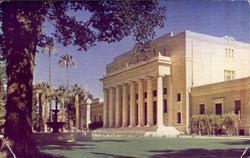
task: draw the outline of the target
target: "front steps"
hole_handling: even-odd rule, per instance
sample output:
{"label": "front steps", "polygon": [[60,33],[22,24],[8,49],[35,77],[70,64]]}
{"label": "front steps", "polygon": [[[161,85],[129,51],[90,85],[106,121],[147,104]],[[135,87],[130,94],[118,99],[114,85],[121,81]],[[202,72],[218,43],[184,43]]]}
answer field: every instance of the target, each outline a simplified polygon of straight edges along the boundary
{"label": "front steps", "polygon": [[130,127],[112,128],[100,128],[93,131],[92,130],[92,135],[95,136],[95,135],[98,136],[177,136],[183,133],[181,132],[180,132],[173,127],[171,126],[164,126],[160,127],[154,126],[152,127]]}

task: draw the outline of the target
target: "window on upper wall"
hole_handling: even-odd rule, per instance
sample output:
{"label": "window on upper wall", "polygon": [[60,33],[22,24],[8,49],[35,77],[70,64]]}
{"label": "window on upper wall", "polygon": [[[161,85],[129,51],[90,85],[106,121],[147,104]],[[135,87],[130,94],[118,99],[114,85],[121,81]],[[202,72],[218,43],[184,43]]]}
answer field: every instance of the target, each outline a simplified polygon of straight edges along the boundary
{"label": "window on upper wall", "polygon": [[233,70],[224,70],[224,80],[226,81],[235,79],[235,71]]}
{"label": "window on upper wall", "polygon": [[241,110],[241,100],[236,100],[235,103],[235,113],[236,115],[240,114]]}
{"label": "window on upper wall", "polygon": [[181,123],[181,113],[179,111],[177,114],[177,123]]}
{"label": "window on upper wall", "polygon": [[200,112],[201,116],[203,114],[205,114],[205,104],[200,104]]}
{"label": "window on upper wall", "polygon": [[177,100],[178,102],[181,101],[181,93],[178,93],[177,96]]}
{"label": "window on upper wall", "polygon": [[225,57],[228,58],[234,58],[234,49],[229,48],[225,48]]}

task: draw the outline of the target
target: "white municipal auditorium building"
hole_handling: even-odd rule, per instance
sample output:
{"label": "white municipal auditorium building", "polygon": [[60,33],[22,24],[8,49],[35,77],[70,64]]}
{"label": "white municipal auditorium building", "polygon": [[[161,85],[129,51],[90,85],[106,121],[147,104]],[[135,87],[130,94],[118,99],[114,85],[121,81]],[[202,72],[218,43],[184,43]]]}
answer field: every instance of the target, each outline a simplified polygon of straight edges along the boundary
{"label": "white municipal auditorium building", "polygon": [[124,128],[153,127],[162,128],[169,127],[174,128],[181,132],[188,133],[189,129],[189,121],[192,115],[201,114],[218,114],[230,112],[234,112],[240,115],[241,121],[239,128],[241,134],[250,134],[250,44],[237,41],[231,36],[217,37],[196,33],[189,31],[185,31],[176,35],[169,33],[153,41],[156,49],[152,52],[149,60],[145,60],[141,57],[136,56],[132,50],[114,58],[112,63],[106,65],[106,73],[101,80],[103,83],[104,96],[103,117],[104,128]]}

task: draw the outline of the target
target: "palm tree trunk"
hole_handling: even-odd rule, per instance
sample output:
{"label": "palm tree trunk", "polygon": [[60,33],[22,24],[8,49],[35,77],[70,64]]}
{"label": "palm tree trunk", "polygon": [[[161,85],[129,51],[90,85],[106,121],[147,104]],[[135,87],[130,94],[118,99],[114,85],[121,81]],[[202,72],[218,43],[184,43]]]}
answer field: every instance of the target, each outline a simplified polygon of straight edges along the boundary
{"label": "palm tree trunk", "polygon": [[49,87],[51,90],[51,46],[49,49],[48,55],[49,53]]}
{"label": "palm tree trunk", "polygon": [[47,132],[47,123],[46,125],[48,114],[48,106],[47,105],[48,101],[46,98],[44,105],[45,105],[44,108],[44,119],[43,117],[44,123],[44,131]]}
{"label": "palm tree trunk", "polygon": [[43,94],[39,93],[39,132],[43,131],[43,113],[42,100],[42,95]]}
{"label": "palm tree trunk", "polygon": [[79,97],[77,93],[75,96],[75,101],[76,115],[76,131],[80,130],[79,129],[79,103],[78,105]]}
{"label": "palm tree trunk", "polygon": [[64,122],[65,121],[64,116],[64,99],[65,98],[61,97],[61,122]]}
{"label": "palm tree trunk", "polygon": [[67,90],[69,90],[69,73],[68,75],[69,72],[68,63],[66,67],[67,67]]}
{"label": "palm tree trunk", "polygon": [[50,100],[49,113],[49,121],[52,122],[52,98],[50,98],[49,102]]}

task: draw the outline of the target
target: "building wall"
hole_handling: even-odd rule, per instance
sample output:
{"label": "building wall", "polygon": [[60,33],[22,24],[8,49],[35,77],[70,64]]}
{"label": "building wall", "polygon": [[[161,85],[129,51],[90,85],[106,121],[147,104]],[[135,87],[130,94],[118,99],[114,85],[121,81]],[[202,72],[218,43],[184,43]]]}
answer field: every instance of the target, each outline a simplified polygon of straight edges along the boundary
{"label": "building wall", "polygon": [[[192,61],[191,69],[193,86],[197,86],[224,81],[224,70],[235,70],[235,79],[242,78],[250,76],[250,69],[249,65],[250,59],[249,52],[250,54],[250,45],[248,44],[236,41],[231,37],[226,36],[222,38],[201,34],[196,33],[188,31],[186,31],[186,57]],[[226,49],[233,50],[233,55],[229,57],[229,54],[226,54]]]}
{"label": "building wall", "polygon": [[241,100],[241,106],[240,119],[241,117],[240,129],[244,129],[245,134],[249,135],[250,133],[250,120],[248,119],[250,115],[250,77],[247,78],[239,79],[235,80],[202,86],[192,88],[192,92],[191,94],[192,98],[191,109],[191,116],[200,114],[200,104],[204,104],[205,106],[205,114],[215,114],[215,104],[218,103],[222,103],[222,112],[225,113],[235,112],[235,101]]}
{"label": "building wall", "polygon": [[[170,57],[171,63],[170,67],[171,71],[170,76],[167,75],[163,77],[163,88],[168,88],[168,82],[171,81],[172,90],[171,94],[164,95],[164,99],[168,99],[168,95],[171,95],[167,105],[171,107],[167,113],[163,113],[164,123],[167,126],[173,126],[183,132],[188,132],[189,119],[193,114],[197,113],[196,104],[202,99],[206,104],[211,105],[211,107],[208,106],[207,112],[212,112],[212,102],[210,98],[220,98],[222,95],[226,104],[231,105],[230,91],[221,93],[218,92],[210,95],[205,94],[198,97],[192,96],[193,90],[198,93],[193,87],[215,84],[220,82],[224,82],[225,78],[224,70],[231,70],[235,72],[235,79],[238,79],[250,76],[250,54],[250,45],[248,44],[236,41],[231,37],[226,36],[222,38],[186,31],[185,31],[176,35],[169,33],[154,40],[155,50],[152,54],[152,56],[156,56],[160,54],[162,56]],[[113,62],[107,65],[106,70],[106,76],[102,80],[105,88],[109,88],[110,84],[118,85],[126,79],[129,78],[134,79],[136,74],[139,78],[145,79],[145,72],[153,69],[156,65],[145,64],[146,62],[141,58],[134,55],[132,50],[114,58]],[[131,67],[139,63],[144,63],[144,69],[132,69],[127,71],[129,67]],[[157,90],[157,78],[153,78],[153,91]],[[143,82],[143,88],[144,94],[147,90],[146,79]],[[181,112],[181,123],[177,123],[177,114]],[[114,106],[116,98],[115,90],[114,88],[113,102]],[[233,107],[227,106],[224,111],[230,111]],[[181,101],[177,101],[177,95],[181,94]],[[234,91],[235,95],[243,93],[242,91]],[[136,83],[135,88],[136,93],[138,94],[138,86]],[[156,101],[158,97],[154,97],[153,100]],[[114,107],[114,120],[115,118],[115,105]],[[226,50],[230,49],[230,55]],[[169,67],[162,67],[163,69],[167,69]],[[122,96],[122,90],[120,86],[120,91]],[[143,99],[146,103],[146,98]],[[159,71],[158,69],[154,71]]]}
{"label": "building wall", "polygon": [[102,122],[103,120],[103,103],[98,103],[100,104],[91,104],[91,109],[90,114],[92,124],[94,122]]}

